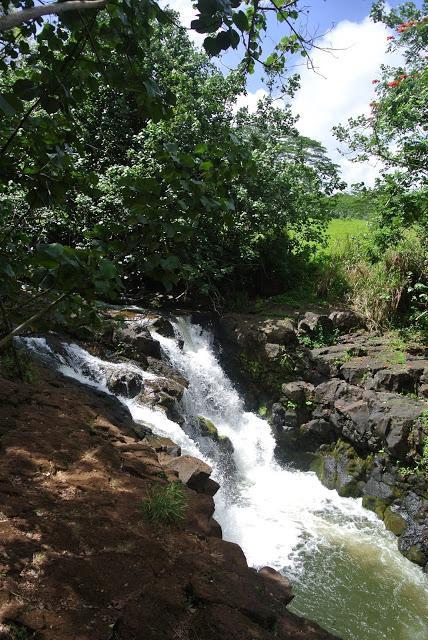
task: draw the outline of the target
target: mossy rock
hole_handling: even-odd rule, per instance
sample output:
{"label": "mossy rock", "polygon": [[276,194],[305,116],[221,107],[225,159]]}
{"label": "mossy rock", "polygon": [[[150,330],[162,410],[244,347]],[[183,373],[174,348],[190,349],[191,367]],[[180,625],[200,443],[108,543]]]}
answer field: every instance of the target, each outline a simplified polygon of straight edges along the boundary
{"label": "mossy rock", "polygon": [[219,440],[219,436],[217,428],[211,420],[202,416],[198,416],[199,425],[202,435],[210,436],[213,440],[217,441]]}
{"label": "mossy rock", "polygon": [[374,512],[382,521],[384,518],[385,511],[389,504],[387,501],[377,497],[368,495],[364,495],[362,501],[363,507]]}
{"label": "mossy rock", "polygon": [[416,545],[412,545],[412,546],[405,550],[401,550],[401,552],[406,558],[412,562],[421,566],[425,566],[427,561],[427,557],[425,553]]}
{"label": "mossy rock", "polygon": [[341,497],[360,497],[365,483],[367,472],[367,461],[359,456],[350,445],[342,441],[338,441],[334,447],[320,450],[313,461],[311,467],[316,474],[323,485],[330,489],[335,489]]}
{"label": "mossy rock", "polygon": [[406,527],[406,520],[396,511],[394,511],[390,506],[385,509],[384,516],[384,521],[386,528],[396,535],[397,537],[401,535],[404,531]]}
{"label": "mossy rock", "polygon": [[200,430],[202,435],[209,437],[223,447],[231,452],[234,450],[233,445],[231,441],[227,436],[223,436],[218,433],[218,429],[211,420],[203,416],[198,416],[198,421]]}

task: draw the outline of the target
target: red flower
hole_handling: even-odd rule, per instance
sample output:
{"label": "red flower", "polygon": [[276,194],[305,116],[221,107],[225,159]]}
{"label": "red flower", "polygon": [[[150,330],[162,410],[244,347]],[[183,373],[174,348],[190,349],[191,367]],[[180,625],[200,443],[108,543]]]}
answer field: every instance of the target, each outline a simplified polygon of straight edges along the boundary
{"label": "red flower", "polygon": [[374,79],[373,81],[372,79],[372,84],[375,84],[373,85],[380,83],[380,80],[376,79]]}
{"label": "red flower", "polygon": [[412,20],[398,25],[397,30],[398,33],[402,33],[406,31],[408,29],[414,26],[418,23],[418,21]]}
{"label": "red flower", "polygon": [[397,81],[393,81],[388,83],[388,87],[392,87],[391,88],[395,87],[399,85],[399,82]]}
{"label": "red flower", "polygon": [[395,40],[395,36],[388,36],[387,39],[388,41]]}

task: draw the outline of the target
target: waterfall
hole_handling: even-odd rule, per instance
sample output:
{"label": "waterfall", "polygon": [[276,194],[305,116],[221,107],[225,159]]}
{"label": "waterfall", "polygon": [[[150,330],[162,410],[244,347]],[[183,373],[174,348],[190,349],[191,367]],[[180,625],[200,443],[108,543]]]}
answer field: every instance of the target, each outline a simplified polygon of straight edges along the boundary
{"label": "waterfall", "polygon": [[[428,636],[428,586],[426,576],[398,552],[395,538],[374,514],[362,508],[361,499],[343,498],[323,486],[313,472],[302,472],[275,460],[275,441],[268,423],[257,415],[245,411],[242,400],[216,358],[211,334],[183,317],[174,323],[177,338],[167,338],[153,332],[169,362],[190,382],[182,400],[182,412],[187,420],[183,428],[167,419],[163,413],[129,399],[121,398],[128,406],[135,420],[150,424],[154,432],[171,437],[186,452],[206,460],[214,469],[213,477],[220,482],[221,488],[215,497],[216,517],[222,526],[224,538],[239,544],[245,552],[249,564],[258,567],[266,564],[284,572],[295,584],[296,597],[291,607],[294,611],[317,621],[346,640],[426,640]],[[76,345],[64,344],[62,354],[54,354],[42,338],[26,340],[28,346],[52,360],[60,372],[106,391],[106,374],[111,367],[130,366],[108,363],[91,355]],[[233,444],[233,452],[223,450],[210,439],[201,435],[197,428],[198,415],[212,420],[221,436],[227,436]],[[139,369],[141,375],[152,375]]]}

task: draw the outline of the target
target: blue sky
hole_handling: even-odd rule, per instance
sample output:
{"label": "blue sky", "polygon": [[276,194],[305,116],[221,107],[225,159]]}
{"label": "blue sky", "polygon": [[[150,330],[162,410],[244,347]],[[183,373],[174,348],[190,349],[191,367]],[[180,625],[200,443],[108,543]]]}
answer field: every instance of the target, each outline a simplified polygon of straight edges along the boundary
{"label": "blue sky", "polygon": [[[300,116],[298,127],[303,134],[321,141],[327,149],[331,158],[340,165],[343,177],[349,184],[361,182],[372,185],[381,168],[374,160],[365,164],[351,162],[339,152],[337,142],[332,133],[332,127],[339,123],[346,123],[348,118],[369,112],[369,104],[374,98],[373,78],[377,78],[381,64],[400,65],[400,56],[388,54],[387,37],[390,32],[381,23],[373,23],[369,18],[372,0],[306,0],[305,5],[309,11],[303,22],[310,34],[325,35],[316,43],[326,51],[313,51],[313,61],[318,73],[306,68],[305,63],[294,70],[301,74],[301,88],[292,104],[294,113]],[[239,97],[238,106],[246,105],[251,109],[255,109],[259,98],[267,93],[262,81],[262,74],[260,70],[248,79],[246,94]],[[183,24],[188,26],[196,13],[191,0],[162,0],[180,13]],[[284,24],[271,20],[269,36],[264,45],[266,52],[283,34]],[[219,68],[224,71],[229,67],[234,67],[241,57],[236,53],[227,53],[219,62]],[[190,32],[196,44],[200,46],[203,36]],[[399,0],[389,0],[389,6],[395,7],[400,4]],[[416,4],[420,6],[421,2],[417,0]],[[298,57],[299,64],[303,59]]]}

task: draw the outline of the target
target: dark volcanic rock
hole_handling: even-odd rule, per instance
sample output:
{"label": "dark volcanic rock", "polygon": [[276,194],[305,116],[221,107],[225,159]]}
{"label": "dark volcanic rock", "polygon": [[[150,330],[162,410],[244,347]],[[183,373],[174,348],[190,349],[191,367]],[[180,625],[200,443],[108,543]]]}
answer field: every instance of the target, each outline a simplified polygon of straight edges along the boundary
{"label": "dark volcanic rock", "polygon": [[304,334],[313,335],[317,332],[320,331],[326,334],[331,334],[334,328],[333,321],[328,315],[312,313],[313,312],[307,312],[299,323],[298,326],[298,334]]}
{"label": "dark volcanic rock", "polygon": [[347,331],[351,329],[360,328],[364,326],[362,318],[358,316],[354,311],[348,310],[341,311],[333,311],[329,316],[329,317],[333,324],[333,327],[343,332]]}
{"label": "dark volcanic rock", "polygon": [[139,372],[124,368],[110,371],[107,376],[107,386],[113,393],[127,397],[132,398],[139,394],[143,388],[143,377]]}
{"label": "dark volcanic rock", "polygon": [[139,356],[150,356],[161,359],[161,350],[160,343],[152,337],[147,327],[140,323],[134,321],[128,322],[116,329],[114,334],[113,341],[115,345],[121,346],[124,354],[137,360]]}

